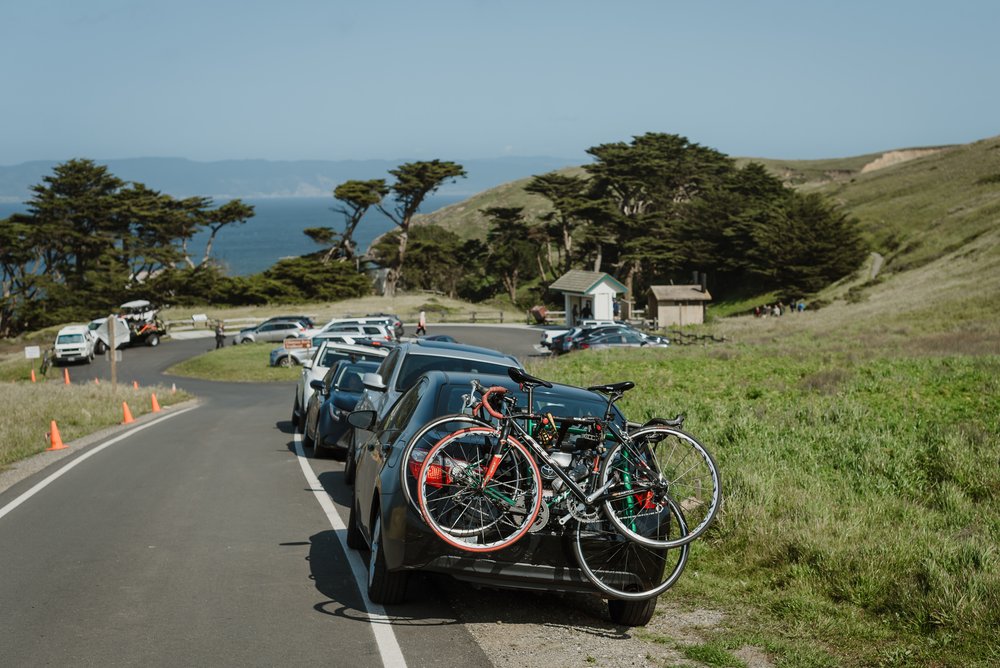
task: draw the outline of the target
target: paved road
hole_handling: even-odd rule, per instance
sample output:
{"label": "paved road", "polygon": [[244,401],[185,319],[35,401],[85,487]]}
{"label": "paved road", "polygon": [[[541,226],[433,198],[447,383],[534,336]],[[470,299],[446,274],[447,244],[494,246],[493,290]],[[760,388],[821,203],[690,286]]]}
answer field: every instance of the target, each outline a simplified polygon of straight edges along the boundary
{"label": "paved road", "polygon": [[[97,443],[0,493],[0,661],[7,666],[64,665],[222,665],[261,666],[319,664],[365,666],[401,663],[383,641],[389,628],[406,665],[478,666],[490,663],[437,591],[435,576],[414,577],[407,604],[385,610],[388,619],[373,622],[356,585],[339,534],[306,479],[289,421],[293,384],[224,384],[162,376],[163,368],[213,346],[212,339],[194,339],[126,351],[118,373],[120,382],[175,383],[203,399],[197,408],[149,425],[100,450]],[[539,332],[523,328],[439,327],[433,333],[449,333],[464,342],[496,347],[524,358],[531,354]],[[347,520],[348,490],[342,483],[342,463],[306,459],[342,522]],[[87,458],[11,511],[8,505],[55,471],[82,456]],[[74,379],[109,378],[107,361],[70,369]]]}

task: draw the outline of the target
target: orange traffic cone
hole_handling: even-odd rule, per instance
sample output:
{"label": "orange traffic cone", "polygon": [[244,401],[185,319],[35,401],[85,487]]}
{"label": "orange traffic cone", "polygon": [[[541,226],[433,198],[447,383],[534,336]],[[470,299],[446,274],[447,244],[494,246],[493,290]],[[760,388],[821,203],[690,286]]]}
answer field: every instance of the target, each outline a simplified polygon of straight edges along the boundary
{"label": "orange traffic cone", "polygon": [[128,406],[127,402],[123,401],[123,413],[124,417],[123,424],[128,424],[134,422],[134,419]]}
{"label": "orange traffic cone", "polygon": [[71,384],[68,370],[69,369],[64,367],[64,384],[68,385]]}
{"label": "orange traffic cone", "polygon": [[133,383],[133,388],[137,390],[139,387],[138,382],[134,380]]}
{"label": "orange traffic cone", "polygon": [[155,393],[152,393],[151,397],[152,411],[153,413],[160,412],[161,408],[157,400]]}
{"label": "orange traffic cone", "polygon": [[95,385],[100,385],[100,381],[98,377],[97,379],[95,376]]}
{"label": "orange traffic cone", "polygon": [[34,370],[32,367],[30,374],[31,382],[34,383],[36,382],[36,375]]}
{"label": "orange traffic cone", "polygon": [[46,449],[49,451],[59,450],[69,448],[62,441],[58,428],[55,420],[52,420],[49,433],[50,447]]}

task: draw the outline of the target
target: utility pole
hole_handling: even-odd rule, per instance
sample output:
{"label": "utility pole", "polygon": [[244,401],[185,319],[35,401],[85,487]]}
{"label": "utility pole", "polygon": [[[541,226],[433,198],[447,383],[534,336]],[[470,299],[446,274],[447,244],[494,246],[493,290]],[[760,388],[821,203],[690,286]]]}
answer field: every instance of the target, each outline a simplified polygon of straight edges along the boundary
{"label": "utility pole", "polygon": [[117,387],[116,347],[115,336],[116,324],[116,319],[114,313],[108,317],[108,338],[109,344],[110,366],[112,392],[116,391]]}

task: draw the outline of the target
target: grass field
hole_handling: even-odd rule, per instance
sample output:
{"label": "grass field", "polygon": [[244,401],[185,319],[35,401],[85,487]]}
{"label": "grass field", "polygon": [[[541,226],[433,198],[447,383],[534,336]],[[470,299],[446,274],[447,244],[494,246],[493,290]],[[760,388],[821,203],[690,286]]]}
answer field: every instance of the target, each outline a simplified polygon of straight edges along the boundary
{"label": "grass field", "polygon": [[171,388],[163,386],[134,388],[122,383],[114,392],[109,384],[78,384],[64,385],[61,380],[50,379],[46,382],[0,382],[0,405],[5,407],[0,416],[0,470],[15,461],[42,452],[50,445],[46,437],[50,430],[51,421],[55,420],[62,440],[66,443],[100,430],[121,423],[123,419],[123,402],[126,402],[133,416],[137,417],[152,410],[151,395],[155,393],[160,406],[167,406],[192,398],[182,391],[171,392]]}
{"label": "grass field", "polygon": [[540,376],[581,386],[630,379],[639,385],[621,404],[632,419],[685,413],[687,429],[702,440],[716,457],[723,475],[724,511],[705,540],[697,542],[688,572],[670,595],[675,600],[727,610],[727,628],[716,632],[713,641],[721,647],[762,646],[783,665],[996,665],[1000,652],[996,629],[1000,627],[1000,386],[1000,357],[953,355],[920,357],[877,354],[858,356],[794,342],[787,346],[727,345],[714,347],[573,355],[533,366]]}

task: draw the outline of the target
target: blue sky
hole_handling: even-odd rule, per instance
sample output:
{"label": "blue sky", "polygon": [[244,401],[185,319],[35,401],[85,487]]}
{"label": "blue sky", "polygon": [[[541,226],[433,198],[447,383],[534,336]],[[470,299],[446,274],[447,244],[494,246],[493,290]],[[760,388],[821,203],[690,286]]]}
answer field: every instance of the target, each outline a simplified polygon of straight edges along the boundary
{"label": "blue sky", "polygon": [[675,133],[732,155],[783,158],[841,157],[904,147],[966,142],[1000,134],[1000,1],[799,0],[573,1],[306,0],[256,1],[7,0],[0,4],[0,164],[85,157],[97,159],[166,155],[204,161],[232,159],[467,159],[510,155],[585,158],[585,148],[653,131]]}

